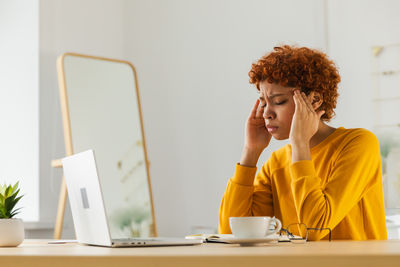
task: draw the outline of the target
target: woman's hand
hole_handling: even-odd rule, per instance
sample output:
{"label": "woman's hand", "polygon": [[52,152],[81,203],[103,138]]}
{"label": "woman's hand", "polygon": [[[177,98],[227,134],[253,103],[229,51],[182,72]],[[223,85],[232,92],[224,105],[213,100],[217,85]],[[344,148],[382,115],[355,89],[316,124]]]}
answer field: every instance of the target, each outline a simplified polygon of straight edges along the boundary
{"label": "woman's hand", "polygon": [[314,136],[318,129],[320,121],[321,116],[326,112],[322,110],[317,112],[316,112],[313,107],[311,103],[304,93],[300,93],[300,90],[295,90],[293,96],[295,104],[295,112],[293,116],[289,138],[290,142],[292,146],[292,157],[294,162],[301,160],[307,160],[311,159],[310,154],[310,139]]}
{"label": "woman's hand", "polygon": [[240,165],[251,166],[255,166],[257,162],[260,155],[263,151],[268,145],[271,139],[271,135],[266,128],[265,123],[263,116],[264,108],[260,106],[260,101],[258,98],[246,123],[245,138],[245,142],[241,160],[240,161]]}

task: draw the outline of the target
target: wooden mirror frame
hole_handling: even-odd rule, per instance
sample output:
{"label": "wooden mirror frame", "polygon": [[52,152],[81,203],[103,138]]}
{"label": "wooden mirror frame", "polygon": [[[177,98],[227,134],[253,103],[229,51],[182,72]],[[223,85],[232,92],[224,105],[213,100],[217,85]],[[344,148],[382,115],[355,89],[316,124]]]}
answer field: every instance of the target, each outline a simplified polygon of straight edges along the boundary
{"label": "wooden mirror frame", "polygon": [[[66,157],[74,154],[73,150],[70,117],[69,113],[68,100],[64,67],[64,60],[66,56],[74,56],[92,59],[102,60],[119,63],[128,64],[132,69],[135,81],[135,85],[140,122],[146,168],[150,199],[153,222],[151,231],[156,237],[157,235],[156,219],[155,217],[154,208],[151,185],[149,169],[150,162],[148,160],[147,151],[144,132],[142,112],[141,108],[137,74],[135,67],[128,61],[81,54],[68,52],[59,56],[57,60],[57,67],[60,101],[64,133],[65,149]],[[63,175],[60,189],[58,206],[54,231],[54,239],[61,239],[65,209],[67,198],[67,189],[64,175]],[[51,166],[55,168],[62,168],[61,158],[51,161]]]}

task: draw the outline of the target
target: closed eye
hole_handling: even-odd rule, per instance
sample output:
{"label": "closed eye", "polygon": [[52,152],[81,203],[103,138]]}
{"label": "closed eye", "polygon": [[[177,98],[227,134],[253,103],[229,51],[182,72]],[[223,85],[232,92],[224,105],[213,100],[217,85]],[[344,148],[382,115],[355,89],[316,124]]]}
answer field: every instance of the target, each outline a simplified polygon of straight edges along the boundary
{"label": "closed eye", "polygon": [[282,105],[286,103],[288,101],[286,100],[283,101],[274,103],[276,105]]}

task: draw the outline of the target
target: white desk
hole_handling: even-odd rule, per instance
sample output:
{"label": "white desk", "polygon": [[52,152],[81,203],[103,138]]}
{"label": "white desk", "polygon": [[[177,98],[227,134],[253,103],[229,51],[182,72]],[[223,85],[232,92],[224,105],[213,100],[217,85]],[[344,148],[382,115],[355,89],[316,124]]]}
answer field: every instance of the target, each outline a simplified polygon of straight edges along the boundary
{"label": "white desk", "polygon": [[216,244],[206,244],[194,246],[174,247],[119,248],[109,248],[89,246],[74,244],[55,244],[49,245],[46,241],[32,240],[27,240],[18,248],[0,248],[0,265],[9,267],[20,266],[33,267],[38,266],[45,267],[50,266],[54,267],[73,266],[113,266],[117,267],[132,266],[204,266],[208,267],[217,266],[226,266],[233,267],[237,266],[254,267],[258,266],[269,267],[273,265],[280,266],[300,267],[305,266],[309,267],[314,266],[322,267],[339,266],[361,266],[365,267],[372,266],[376,267],[391,266],[400,266],[400,240],[392,241],[333,241],[309,242],[305,244],[278,243],[254,247],[242,247],[238,245]]}

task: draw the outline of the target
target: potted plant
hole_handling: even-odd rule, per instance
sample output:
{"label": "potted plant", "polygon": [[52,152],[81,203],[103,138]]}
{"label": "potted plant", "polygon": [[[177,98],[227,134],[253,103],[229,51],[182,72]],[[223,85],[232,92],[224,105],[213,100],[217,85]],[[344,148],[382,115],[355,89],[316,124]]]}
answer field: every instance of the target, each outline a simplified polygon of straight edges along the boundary
{"label": "potted plant", "polygon": [[24,238],[24,227],[22,219],[12,218],[19,213],[20,208],[16,209],[15,207],[18,202],[23,196],[19,196],[20,189],[18,189],[18,181],[14,186],[8,185],[0,185],[0,246],[17,246],[23,242]]}

